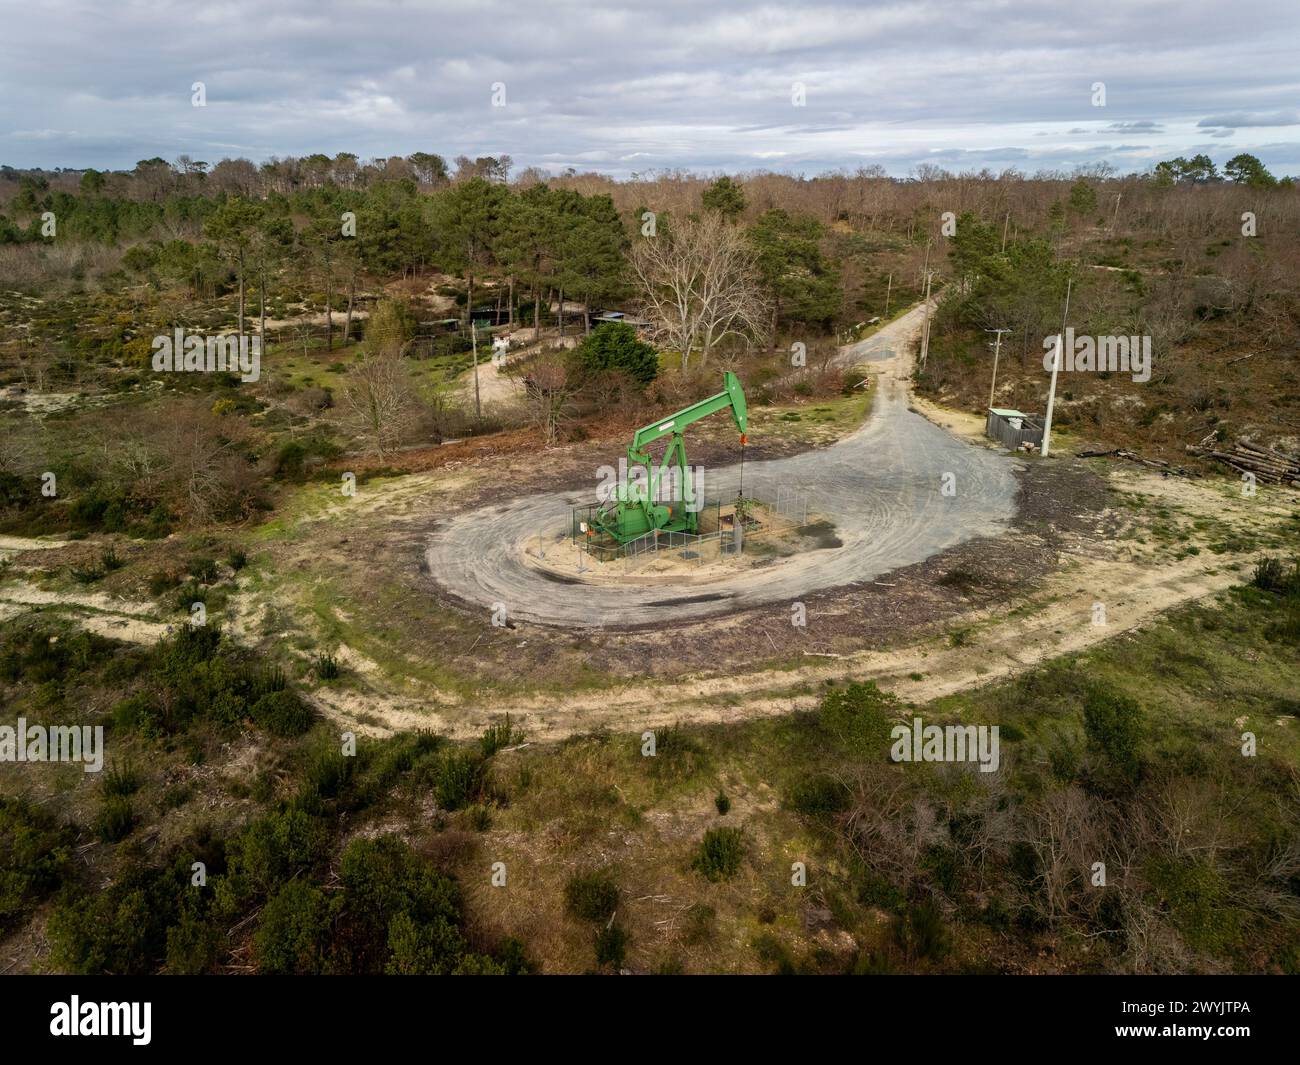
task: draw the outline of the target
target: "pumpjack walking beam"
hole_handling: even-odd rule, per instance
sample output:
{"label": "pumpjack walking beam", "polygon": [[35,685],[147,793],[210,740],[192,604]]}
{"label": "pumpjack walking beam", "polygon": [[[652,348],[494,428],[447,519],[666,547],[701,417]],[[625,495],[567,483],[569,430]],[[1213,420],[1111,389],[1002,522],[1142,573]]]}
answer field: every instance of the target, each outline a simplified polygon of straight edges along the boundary
{"label": "pumpjack walking beam", "polygon": [[[697,509],[685,453],[683,432],[688,425],[721,411],[728,409],[744,444],[747,424],[747,406],[739,379],[728,370],[724,375],[724,390],[677,412],[669,417],[637,430],[628,449],[628,483],[616,486],[614,504],[603,509],[594,520],[596,527],[623,543],[656,529],[694,532],[697,525]],[[672,438],[659,463],[645,450],[647,446],[667,436]],[[646,475],[636,483],[631,475],[634,468],[642,468]],[[665,492],[664,479],[675,469],[669,489]]]}

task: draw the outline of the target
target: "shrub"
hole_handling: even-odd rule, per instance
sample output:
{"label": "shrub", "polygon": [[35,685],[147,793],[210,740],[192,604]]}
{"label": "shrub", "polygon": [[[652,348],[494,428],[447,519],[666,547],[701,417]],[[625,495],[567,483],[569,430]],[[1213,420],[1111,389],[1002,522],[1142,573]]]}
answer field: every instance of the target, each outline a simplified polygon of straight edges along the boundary
{"label": "shrub", "polygon": [[720,791],[714,798],[715,807],[719,815],[726,815],[729,811],[731,807],[731,802],[728,796],[724,792]]}
{"label": "shrub", "polygon": [[103,578],[105,571],[99,564],[93,565],[72,565],[69,570],[70,574],[77,583],[86,584],[93,583]]}
{"label": "shrub", "polygon": [[178,575],[169,571],[159,571],[150,576],[148,583],[150,595],[156,598],[179,585],[180,579]]}
{"label": "shrub", "polygon": [[254,947],[260,971],[267,974],[314,975],[324,972],[331,934],[329,915],[329,903],[319,888],[302,880],[291,880],[278,890],[263,909],[260,924],[254,936]]}
{"label": "shrub", "polygon": [[460,894],[456,883],[418,859],[409,846],[397,836],[389,835],[355,840],[345,849],[340,866],[343,898],[337,932],[339,947],[347,953],[349,972],[452,973],[464,959],[467,947],[460,930],[462,920]]}
{"label": "shrub", "polygon": [[744,843],[742,833],[737,828],[714,828],[706,831],[691,866],[711,881],[717,882],[732,877],[739,869],[744,853]]}
{"label": "shrub", "polygon": [[227,556],[227,563],[233,570],[237,572],[243,569],[247,563],[247,553],[241,548],[232,548]]}
{"label": "shrub", "polygon": [[896,941],[910,959],[942,960],[949,950],[950,940],[939,911],[932,903],[925,901],[911,905],[899,919],[895,928]]}
{"label": "shrub", "polygon": [[1297,594],[1300,590],[1300,558],[1294,561],[1289,569],[1281,559],[1267,556],[1256,563],[1252,580],[1254,585],[1262,590],[1278,594]]}
{"label": "shrub", "polygon": [[896,697],[881,691],[873,682],[861,683],[853,682],[842,688],[836,688],[827,693],[819,709],[819,721],[823,730],[830,734],[841,748],[859,755],[885,755],[888,751],[890,718],[900,704]]}
{"label": "shrub", "polygon": [[607,922],[615,912],[619,899],[619,889],[609,874],[604,871],[573,875],[566,884],[564,892],[566,911],[571,917],[592,922]]}
{"label": "shrub", "polygon": [[1222,875],[1209,858],[1179,860],[1172,857],[1159,857],[1150,862],[1147,869],[1148,877],[1158,901],[1190,946],[1197,950],[1218,953],[1229,951],[1239,943],[1243,925],[1243,913],[1231,905],[1230,890]]}
{"label": "shrub", "polygon": [[214,885],[220,910],[224,916],[233,917],[243,913],[245,908],[271,895],[283,883],[312,869],[325,856],[329,841],[328,826],[322,818],[296,805],[290,805],[251,824],[227,844],[227,874]]}
{"label": "shrub", "polygon": [[208,973],[213,969],[225,946],[226,936],[224,930],[211,921],[187,911],[183,913],[179,922],[167,928],[165,961],[167,974],[176,975],[200,975]]}
{"label": "shrub", "polygon": [[481,751],[484,758],[490,758],[501,749],[518,743],[521,737],[517,730],[513,728],[508,712],[502,720],[488,727],[481,738]]}
{"label": "shrub", "polygon": [[330,681],[338,678],[340,674],[340,667],[337,659],[332,653],[324,652],[317,655],[314,662],[314,671],[319,681]]}
{"label": "shrub", "polygon": [[0,931],[60,887],[70,863],[75,835],[70,826],[60,826],[49,813],[20,799],[0,796]]}
{"label": "shrub", "polygon": [[600,966],[609,966],[616,969],[621,967],[625,959],[628,937],[625,931],[616,924],[600,930],[597,934],[595,944],[596,963]]}
{"label": "shrub", "polygon": [[212,658],[218,647],[221,635],[219,626],[213,625],[196,626],[184,625],[179,627],[169,639],[162,641],[157,645],[158,663],[161,673],[174,675],[188,672],[196,665]]}
{"label": "shrub", "polygon": [[121,795],[110,795],[105,799],[94,820],[94,830],[102,841],[108,843],[118,842],[131,833],[135,823],[134,813],[129,799]]}
{"label": "shrub", "polygon": [[216,560],[206,557],[192,559],[187,565],[187,573],[201,584],[212,584],[218,579],[218,570]]}
{"label": "shrub", "polygon": [[655,347],[638,339],[634,326],[623,323],[606,323],[596,327],[573,351],[571,358],[579,379],[585,380],[606,371],[619,371],[644,388],[658,375],[658,357]]}
{"label": "shrub", "polygon": [[286,688],[262,695],[251,707],[250,714],[255,723],[277,736],[290,737],[300,735],[310,728],[314,719],[313,711],[293,692]]}
{"label": "shrub", "polygon": [[781,975],[793,975],[796,970],[794,959],[785,943],[772,933],[764,932],[754,938],[752,945],[758,958]]}
{"label": "shrub", "polygon": [[337,798],[354,777],[358,759],[343,754],[336,745],[330,744],[315,751],[308,762],[303,777],[302,794],[324,799]]}
{"label": "shrub", "polygon": [[1143,728],[1143,711],[1136,701],[1128,696],[1097,684],[1086,697],[1083,710],[1085,730],[1090,747],[1101,755],[1109,766],[1127,780],[1136,779],[1139,769],[1139,749]]}
{"label": "shrub", "polygon": [[826,817],[847,809],[850,796],[846,786],[834,778],[824,774],[815,774],[799,779],[786,790],[785,805],[794,812],[813,817]]}
{"label": "shrub", "polygon": [[180,586],[173,598],[173,609],[189,612],[195,603],[207,603],[209,591],[199,584],[193,581],[189,581]]}
{"label": "shrub", "polygon": [[83,676],[101,663],[110,661],[119,648],[115,642],[86,632],[63,631],[40,624],[26,625],[12,621],[0,636],[0,676],[11,681],[27,680],[36,683],[51,681],[61,682],[71,677]]}
{"label": "shrub", "polygon": [[51,947],[51,960],[58,969],[77,975],[113,974],[138,975],[154,972],[166,954],[167,926],[174,920],[184,893],[193,890],[188,887],[188,857],[167,870],[129,864],[121,878],[107,888],[87,895],[65,893],[58,901],[47,926]]}
{"label": "shrub", "polygon": [[1300,603],[1290,601],[1278,620],[1269,623],[1265,630],[1265,636],[1270,640],[1288,643],[1293,646],[1300,646]]}
{"label": "shrub", "polygon": [[438,805],[445,810],[456,810],[468,804],[478,797],[483,787],[485,772],[483,760],[474,752],[451,750],[444,754],[438,766],[434,794]]}
{"label": "shrub", "polygon": [[130,696],[116,704],[111,711],[112,722],[115,728],[135,731],[148,738],[155,739],[171,731],[170,717],[159,702],[153,695],[141,692]]}

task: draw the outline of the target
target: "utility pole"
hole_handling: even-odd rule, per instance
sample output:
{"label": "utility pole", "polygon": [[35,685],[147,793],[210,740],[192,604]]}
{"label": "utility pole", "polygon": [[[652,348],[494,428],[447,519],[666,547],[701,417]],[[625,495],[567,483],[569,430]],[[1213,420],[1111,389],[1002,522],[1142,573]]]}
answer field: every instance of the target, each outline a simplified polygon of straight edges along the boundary
{"label": "utility pole", "polygon": [[921,366],[924,370],[928,354],[928,344],[930,328],[930,295],[932,272],[927,271],[924,301],[925,315],[922,338],[921,353]]}
{"label": "utility pole", "polygon": [[473,354],[473,363],[475,395],[476,419],[481,421],[481,411],[478,367],[476,326],[471,319],[472,346]]}
{"label": "utility pole", "polygon": [[888,274],[887,289],[883,318],[887,318],[892,287],[892,272]]}
{"label": "utility pole", "polygon": [[1001,252],[1005,254],[1009,224],[1009,218],[1010,214],[1008,210],[1005,217],[1004,226],[1004,230],[1002,238]]}
{"label": "utility pole", "polygon": [[1054,355],[1050,388],[1044,426],[1043,443],[1041,451],[1042,458],[1049,455],[1050,440],[1057,376],[1063,360],[1063,348],[1065,329],[1065,322],[1068,318],[1068,311],[1072,279],[1068,279],[1062,328],[1058,336]]}
{"label": "utility pole", "polygon": [[1117,217],[1122,193],[1117,193],[1116,197],[1115,208],[1112,220],[1112,233],[1114,233],[1117,222]]}
{"label": "utility pole", "polygon": [[990,392],[989,407],[992,408],[994,401],[997,368],[999,359],[1001,338],[1004,333],[1010,332],[1010,330],[1005,328],[985,330],[996,334],[995,345],[995,355]]}

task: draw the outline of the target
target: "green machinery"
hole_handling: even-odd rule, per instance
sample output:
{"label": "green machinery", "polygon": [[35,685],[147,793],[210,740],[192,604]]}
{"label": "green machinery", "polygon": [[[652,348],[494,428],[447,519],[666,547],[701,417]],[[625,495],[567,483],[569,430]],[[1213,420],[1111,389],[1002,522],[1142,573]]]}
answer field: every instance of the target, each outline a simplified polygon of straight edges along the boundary
{"label": "green machinery", "polygon": [[[613,497],[592,516],[592,533],[606,533],[622,544],[638,538],[654,530],[695,533],[698,526],[698,512],[684,449],[683,432],[688,425],[723,410],[730,410],[742,444],[746,443],[747,405],[739,380],[733,372],[724,372],[724,390],[637,431],[627,452],[628,462],[627,476],[616,485]],[[645,449],[650,443],[671,435],[672,439],[658,464]],[[639,469],[644,475],[632,476]]]}

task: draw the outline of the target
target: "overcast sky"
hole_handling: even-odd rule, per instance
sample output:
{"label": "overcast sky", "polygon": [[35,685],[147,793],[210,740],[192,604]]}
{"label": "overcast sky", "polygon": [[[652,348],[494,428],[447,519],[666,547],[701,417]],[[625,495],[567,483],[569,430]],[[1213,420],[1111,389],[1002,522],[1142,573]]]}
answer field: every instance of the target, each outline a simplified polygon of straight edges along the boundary
{"label": "overcast sky", "polygon": [[[1060,168],[1107,160],[1125,173],[1174,155],[1207,152],[1218,164],[1240,151],[1256,153],[1277,174],[1300,174],[1300,0],[1003,0],[879,3],[759,3],[736,0],[382,2],[378,0],[228,0],[224,2],[0,0],[0,163],[15,166],[129,168],[143,157],[206,159],[352,151],[366,158],[431,150],[447,157],[510,154],[518,167],[595,170],[618,176],[664,168],[735,172],[761,168],[808,174],[877,163],[899,177],[926,160],[951,169]],[[191,85],[205,82],[207,106],[192,106]],[[505,86],[505,107],[492,106],[492,84]],[[1105,85],[1105,106],[1093,106],[1095,82]],[[804,86],[804,106],[794,106],[795,82]]]}

